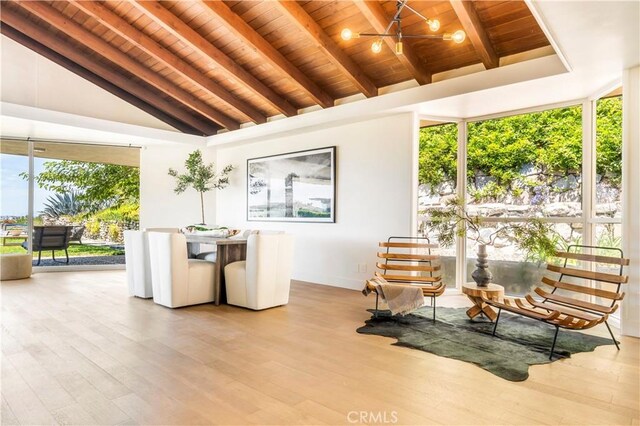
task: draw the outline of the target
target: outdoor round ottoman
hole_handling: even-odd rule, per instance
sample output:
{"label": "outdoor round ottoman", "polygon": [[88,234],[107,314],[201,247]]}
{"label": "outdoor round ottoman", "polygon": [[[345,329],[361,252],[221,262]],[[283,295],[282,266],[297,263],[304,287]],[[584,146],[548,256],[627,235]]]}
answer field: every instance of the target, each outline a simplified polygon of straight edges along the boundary
{"label": "outdoor round ottoman", "polygon": [[0,279],[1,281],[22,279],[29,278],[32,272],[32,253],[19,253],[13,254],[4,254],[0,255]]}

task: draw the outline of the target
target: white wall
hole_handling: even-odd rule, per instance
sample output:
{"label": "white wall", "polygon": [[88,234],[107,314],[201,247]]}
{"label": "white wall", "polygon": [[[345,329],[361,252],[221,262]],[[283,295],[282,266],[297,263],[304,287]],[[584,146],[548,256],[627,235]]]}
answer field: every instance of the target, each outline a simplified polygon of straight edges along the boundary
{"label": "white wall", "polygon": [[[412,201],[414,140],[414,114],[406,113],[379,119],[313,131],[308,133],[239,146],[218,148],[217,163],[220,168],[230,163],[238,167],[231,177],[231,186],[217,193],[217,222],[222,225],[243,229],[278,229],[296,235],[293,279],[357,289],[361,289],[365,279],[370,277],[375,269],[377,243],[393,235],[410,235],[414,206]],[[246,159],[337,145],[337,178],[336,223],[246,222]],[[358,264],[366,264],[367,272],[358,272]]]}
{"label": "white wall", "polygon": [[623,232],[623,249],[626,257],[630,258],[630,266],[626,269],[629,276],[629,282],[624,290],[627,294],[622,303],[622,334],[640,337],[640,225],[639,221],[640,213],[640,181],[638,177],[636,168],[640,162],[640,67],[636,67],[625,70],[623,77],[623,186],[622,194],[623,198],[622,228]]}
{"label": "white wall", "polygon": [[4,36],[0,36],[0,80],[1,84],[0,99],[6,102],[103,119],[168,130],[176,130],[172,127],[71,72],[14,41]]}
{"label": "white wall", "polygon": [[[174,194],[175,179],[168,175],[168,168],[173,168],[182,174],[184,170],[184,163],[190,153],[197,149],[197,147],[186,145],[169,145],[165,146],[149,146],[142,149],[140,156],[140,228],[159,227],[182,227],[201,222],[201,207],[199,194],[191,188],[180,194]],[[216,195],[214,190],[204,194],[205,208],[205,222],[210,225],[215,223],[215,209]],[[215,149],[206,148],[202,150],[205,163],[215,161]]]}

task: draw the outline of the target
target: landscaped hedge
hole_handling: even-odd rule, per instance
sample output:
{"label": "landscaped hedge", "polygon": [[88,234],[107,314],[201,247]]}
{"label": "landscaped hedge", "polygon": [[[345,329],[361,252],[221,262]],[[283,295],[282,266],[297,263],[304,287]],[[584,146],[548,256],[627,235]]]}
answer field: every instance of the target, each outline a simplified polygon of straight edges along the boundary
{"label": "landscaped hedge", "polygon": [[[539,186],[556,186],[556,190],[560,190],[565,186],[567,177],[579,178],[582,164],[582,107],[576,106],[472,123],[468,124],[467,175],[471,196],[478,201],[499,199],[507,195],[519,197],[527,191],[533,198],[540,190]],[[457,166],[457,130],[455,123],[420,129],[419,184],[428,185],[434,193],[443,185],[453,186],[456,180]],[[618,97],[599,100],[597,107],[597,172],[601,180],[619,189],[621,179],[622,111],[622,99]]]}

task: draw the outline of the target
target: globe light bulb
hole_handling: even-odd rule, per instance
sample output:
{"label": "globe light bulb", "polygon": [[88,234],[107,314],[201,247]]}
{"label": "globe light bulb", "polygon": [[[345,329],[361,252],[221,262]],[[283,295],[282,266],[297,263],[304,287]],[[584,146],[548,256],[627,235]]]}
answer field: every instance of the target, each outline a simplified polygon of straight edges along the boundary
{"label": "globe light bulb", "polygon": [[431,19],[426,21],[431,31],[434,32],[438,31],[440,28],[440,21],[436,19],[431,20]]}
{"label": "globe light bulb", "polygon": [[378,40],[374,42],[373,42],[371,46],[371,49],[373,53],[377,54],[381,52],[382,48],[382,40]]}
{"label": "globe light bulb", "polygon": [[395,51],[397,55],[402,55],[403,53],[403,45],[402,41],[397,41],[395,45]]}
{"label": "globe light bulb", "polygon": [[455,43],[459,44],[463,42],[466,38],[466,35],[464,31],[463,30],[459,30],[453,33],[451,38]]}
{"label": "globe light bulb", "polygon": [[344,28],[341,32],[341,38],[346,41],[351,40],[353,36],[353,35],[352,31],[348,28]]}

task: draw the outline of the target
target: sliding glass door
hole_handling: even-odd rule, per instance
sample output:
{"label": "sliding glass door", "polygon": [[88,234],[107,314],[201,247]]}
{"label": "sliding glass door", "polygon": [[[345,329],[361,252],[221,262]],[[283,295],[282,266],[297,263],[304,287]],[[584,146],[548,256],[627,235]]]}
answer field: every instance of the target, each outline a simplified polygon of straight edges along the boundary
{"label": "sliding glass door", "polygon": [[0,206],[0,219],[2,223],[0,245],[0,253],[23,253],[27,250],[21,246],[28,240],[29,200],[29,183],[27,178],[29,173],[29,146],[28,142],[7,143],[3,140],[1,145],[0,158],[0,183],[1,187]]}
{"label": "sliding glass door", "polygon": [[[3,230],[8,236],[9,228],[19,228],[24,232],[14,238],[3,238],[2,252],[26,252],[18,240],[44,232],[52,232],[58,226],[69,232],[70,240],[66,248],[70,258],[67,264],[64,250],[55,250],[56,262],[50,249],[39,250],[37,240],[33,245],[25,244],[27,248],[34,248],[34,257],[42,256],[40,264],[35,260],[33,265],[49,267],[124,264],[123,230],[138,228],[139,197],[139,148],[49,141],[29,141],[10,139],[2,139],[2,208]],[[33,207],[29,209],[29,184],[33,187]],[[27,227],[31,220],[36,232]],[[32,161],[32,173],[28,171]]]}

